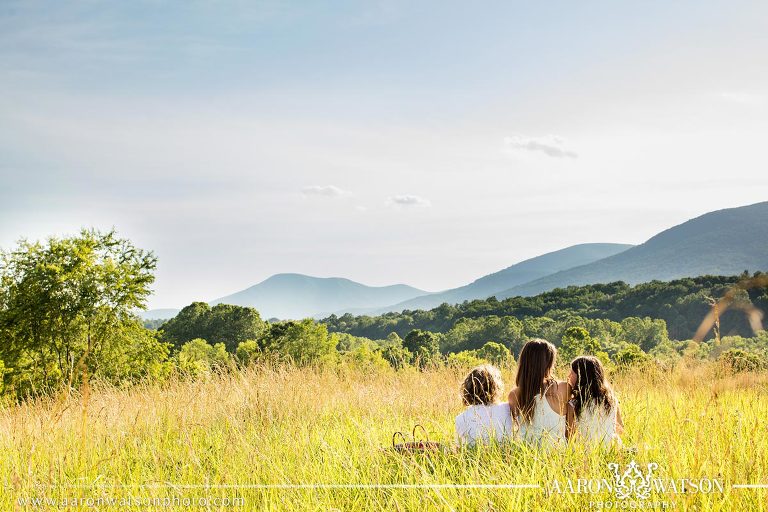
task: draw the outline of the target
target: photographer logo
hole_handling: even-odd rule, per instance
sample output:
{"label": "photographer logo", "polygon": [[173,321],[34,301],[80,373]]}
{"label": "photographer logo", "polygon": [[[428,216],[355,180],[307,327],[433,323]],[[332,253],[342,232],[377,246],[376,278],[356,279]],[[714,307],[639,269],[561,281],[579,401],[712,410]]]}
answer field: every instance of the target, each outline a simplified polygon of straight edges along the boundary
{"label": "photographer logo", "polygon": [[686,494],[723,494],[724,488],[722,480],[715,478],[669,478],[659,474],[659,464],[655,462],[640,464],[633,460],[625,465],[613,462],[607,464],[607,469],[611,476],[607,478],[583,478],[551,481],[546,489],[551,494],[594,494],[606,499],[589,502],[593,508],[604,509],[635,509],[674,508],[675,504],[669,495]]}

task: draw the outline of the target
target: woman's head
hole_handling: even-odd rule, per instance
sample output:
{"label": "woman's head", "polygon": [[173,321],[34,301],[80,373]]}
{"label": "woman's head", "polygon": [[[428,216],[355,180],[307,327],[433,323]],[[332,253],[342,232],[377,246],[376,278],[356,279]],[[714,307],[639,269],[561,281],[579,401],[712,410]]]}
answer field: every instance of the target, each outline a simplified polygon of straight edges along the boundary
{"label": "woman's head", "polygon": [[477,367],[471,370],[464,380],[461,388],[461,392],[464,405],[489,405],[495,403],[501,399],[504,390],[504,386],[499,369],[494,366],[485,364]]}
{"label": "woman's head", "polygon": [[528,421],[532,418],[536,395],[545,392],[544,383],[552,378],[552,373],[555,363],[557,351],[554,345],[544,339],[534,339],[527,342],[522,349],[519,357],[516,378],[516,384],[519,389],[519,402],[520,410],[524,420]]}
{"label": "woman's head", "polygon": [[608,412],[614,403],[612,390],[606,378],[605,371],[599,359],[593,356],[580,356],[572,361],[569,382],[573,389],[573,399],[576,416],[580,416],[583,409],[590,405],[602,405]]}

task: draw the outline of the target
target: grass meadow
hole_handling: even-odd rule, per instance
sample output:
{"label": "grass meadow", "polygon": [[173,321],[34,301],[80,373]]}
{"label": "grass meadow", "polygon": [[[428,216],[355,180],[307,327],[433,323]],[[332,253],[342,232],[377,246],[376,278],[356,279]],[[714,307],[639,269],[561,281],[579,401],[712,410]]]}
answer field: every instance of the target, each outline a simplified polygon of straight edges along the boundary
{"label": "grass meadow", "polygon": [[[394,431],[410,430],[414,424],[424,424],[432,440],[453,442],[453,419],[461,409],[458,390],[464,371],[446,368],[427,371],[373,371],[279,367],[257,367],[196,380],[174,380],[161,384],[148,383],[123,389],[93,385],[84,395],[51,397],[0,407],[0,474],[4,477],[0,510],[54,509],[135,510],[527,510],[565,511],[598,509],[600,503],[618,510],[656,505],[676,510],[768,510],[768,488],[733,488],[734,484],[768,484],[768,374],[719,375],[714,366],[679,366],[673,370],[638,371],[612,376],[625,415],[625,451],[587,451],[581,445],[553,451],[536,451],[515,444],[448,453],[401,455],[389,449]],[[664,478],[721,479],[724,492],[653,493],[650,498],[634,503],[616,501],[608,490],[580,494],[554,491],[551,480],[612,478],[605,464],[616,461],[624,466],[631,461],[659,463],[658,475]],[[467,487],[475,485],[519,484],[541,486],[525,488]],[[512,368],[503,372],[508,389],[512,379]]]}

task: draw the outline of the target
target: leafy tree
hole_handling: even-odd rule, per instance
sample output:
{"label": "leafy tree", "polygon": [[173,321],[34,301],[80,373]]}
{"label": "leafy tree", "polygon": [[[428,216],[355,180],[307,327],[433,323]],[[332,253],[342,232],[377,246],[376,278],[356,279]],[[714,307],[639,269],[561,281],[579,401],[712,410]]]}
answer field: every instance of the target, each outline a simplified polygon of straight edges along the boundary
{"label": "leafy tree", "polygon": [[353,350],[361,345],[370,345],[376,347],[378,347],[377,343],[365,337],[359,337],[344,333],[336,334],[337,343],[336,350],[341,353],[347,352]]}
{"label": "leafy tree", "polygon": [[580,355],[597,355],[600,351],[600,345],[598,341],[591,337],[588,331],[581,327],[569,327],[565,332],[562,338],[560,350],[563,360],[568,361]]}
{"label": "leafy tree", "polygon": [[[6,366],[5,383],[21,395],[76,382],[84,375],[117,378],[132,374],[126,356],[136,349],[132,343],[144,344],[141,350],[155,353],[149,360],[156,361],[163,358],[163,349],[155,339],[136,335],[138,320],[131,311],[143,309],[153,281],[156,258],[152,253],[137,248],[128,240],[119,238],[114,231],[102,232],[93,229],[81,231],[79,235],[66,238],[51,237],[45,243],[22,240],[15,249],[0,254],[0,332],[4,338],[0,346],[0,357]],[[104,363],[103,357],[120,358],[124,367],[118,368]]]}
{"label": "leafy tree", "polygon": [[[150,378],[154,380],[161,380],[167,377],[172,373],[173,365],[169,358],[171,346],[160,341],[157,332],[146,330],[138,319],[132,322],[127,322],[118,330],[97,330],[96,335],[97,343],[94,343],[94,373],[98,376],[113,382],[126,381],[134,381],[145,378]],[[100,339],[103,335],[113,336],[110,342]]]}
{"label": "leafy tree", "polygon": [[765,358],[758,354],[739,349],[729,349],[722,353],[718,359],[721,362],[734,373],[754,371],[762,370],[768,367],[768,362]]}
{"label": "leafy tree", "polygon": [[648,356],[638,345],[631,343],[626,343],[615,355],[614,359],[617,364],[627,367],[634,366],[644,363],[648,360]]}
{"label": "leafy tree", "polygon": [[470,351],[463,351],[449,354],[446,359],[446,366],[459,369],[469,369],[485,363],[483,358],[478,357],[477,351],[472,350]]}
{"label": "leafy tree", "polygon": [[621,326],[627,341],[637,344],[646,352],[664,341],[669,339],[665,322],[662,320],[655,320],[648,317],[642,318],[630,317],[621,321]]}
{"label": "leafy tree", "polygon": [[240,342],[259,338],[263,336],[266,329],[266,324],[261,318],[257,310],[253,308],[226,304],[218,304],[212,307],[202,302],[195,302],[182,309],[177,316],[163,324],[161,328],[163,339],[172,343],[178,347],[187,341],[198,338],[223,342],[229,352],[235,352],[236,348]]}
{"label": "leafy tree", "polygon": [[442,349],[444,353],[478,348],[487,342],[493,340],[500,340],[517,353],[521,349],[525,339],[523,323],[519,320],[511,316],[500,317],[492,315],[487,317],[461,319],[446,333]]}
{"label": "leafy tree", "polygon": [[410,362],[413,358],[413,354],[403,347],[403,340],[395,332],[389,334],[385,340],[380,341],[382,348],[382,356],[394,369],[401,369],[409,366]]}
{"label": "leafy tree", "polygon": [[670,340],[666,340],[653,348],[649,354],[658,360],[673,363],[681,357],[680,353],[674,343]]}
{"label": "leafy tree", "polygon": [[512,354],[505,346],[495,342],[488,342],[476,351],[477,357],[485,360],[497,366],[503,367],[509,365],[513,360]]}
{"label": "leafy tree", "polygon": [[382,352],[373,342],[361,343],[357,345],[351,350],[343,354],[342,358],[342,362],[347,365],[356,368],[366,370],[382,369],[391,367],[389,363],[382,354]]}
{"label": "leafy tree", "polygon": [[419,330],[412,330],[406,337],[403,342],[403,347],[409,351],[412,355],[412,363],[422,368],[439,360],[439,337],[432,332]]}
{"label": "leafy tree", "polygon": [[398,345],[402,346],[402,338],[397,334],[398,333],[392,332],[387,335],[386,340],[388,344]]}
{"label": "leafy tree", "polygon": [[261,350],[257,340],[247,340],[239,343],[235,353],[238,361],[242,366],[247,366],[258,360],[261,354]]}
{"label": "leafy tree", "polygon": [[336,356],[336,346],[338,342],[336,335],[329,335],[327,328],[324,324],[317,323],[310,319],[299,321],[290,321],[271,324],[268,335],[263,340],[263,351],[272,352],[282,359],[288,359],[299,365],[315,364],[332,361]]}
{"label": "leafy tree", "polygon": [[223,343],[218,343],[212,346],[205,339],[195,339],[187,342],[183,345],[176,356],[179,369],[186,374],[197,375],[210,372],[212,370],[218,370],[226,368],[231,364],[231,355],[227,352]]}

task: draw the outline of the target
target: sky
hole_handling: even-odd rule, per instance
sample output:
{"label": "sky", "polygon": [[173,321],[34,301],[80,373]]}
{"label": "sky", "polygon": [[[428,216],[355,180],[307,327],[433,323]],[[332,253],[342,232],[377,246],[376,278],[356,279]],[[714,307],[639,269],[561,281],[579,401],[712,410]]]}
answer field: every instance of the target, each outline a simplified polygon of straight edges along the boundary
{"label": "sky", "polygon": [[143,1],[125,2],[4,0],[0,5],[0,248],[11,249],[20,238],[36,239],[77,233],[81,227],[111,228],[159,257],[151,308],[176,307],[233,293],[281,272],[344,277],[370,285],[405,283],[431,292],[451,288],[539,254],[586,242],[641,243],[656,233],[706,212],[768,200],[768,65],[768,3],[760,1],[527,2],[383,1],[316,2],[234,1]]}

